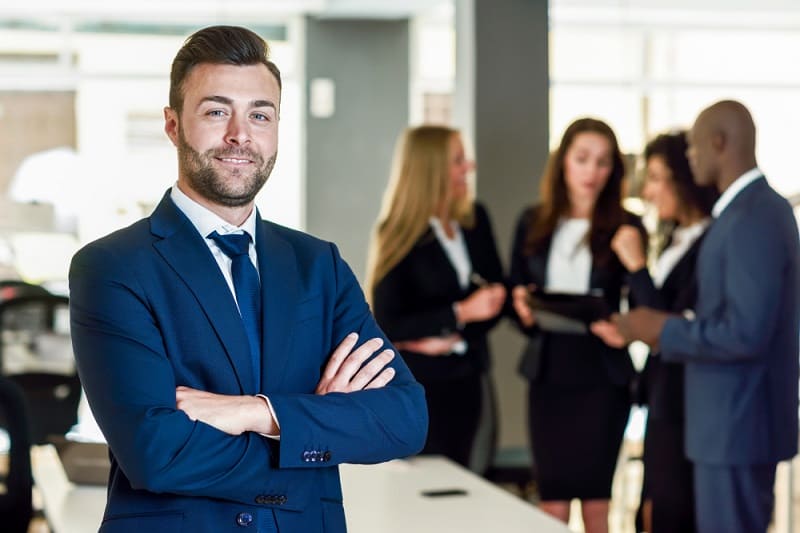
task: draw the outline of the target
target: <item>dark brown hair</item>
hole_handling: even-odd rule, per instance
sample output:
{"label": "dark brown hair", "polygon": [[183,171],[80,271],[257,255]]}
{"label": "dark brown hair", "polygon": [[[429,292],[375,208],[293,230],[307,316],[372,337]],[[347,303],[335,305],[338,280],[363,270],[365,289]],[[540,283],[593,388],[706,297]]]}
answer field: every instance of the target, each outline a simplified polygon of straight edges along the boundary
{"label": "dark brown hair", "polygon": [[614,132],[605,122],[591,118],[581,118],[569,125],[564,134],[558,147],[550,156],[540,185],[540,205],[536,216],[532,217],[526,240],[526,253],[533,254],[541,250],[548,245],[560,219],[570,213],[570,205],[564,173],[564,160],[567,152],[577,135],[588,132],[597,133],[607,138],[611,147],[612,169],[607,182],[598,197],[593,210],[588,240],[591,252],[596,261],[601,264],[607,261],[611,255],[609,243],[613,234],[626,217],[621,204],[622,194],[622,183],[625,173],[625,164]]}
{"label": "dark brown hair", "polygon": [[695,183],[686,153],[688,146],[685,131],[662,134],[657,136],[646,145],[644,153],[645,161],[655,156],[661,157],[671,173],[675,191],[681,209],[695,210],[706,216],[710,215],[713,206],[719,196],[716,186],[701,186]]}
{"label": "dark brown hair", "polygon": [[274,75],[280,88],[283,88],[279,69],[269,58],[269,46],[262,38],[252,31],[242,27],[232,26],[211,26],[197,31],[189,37],[174,58],[171,69],[169,97],[169,106],[180,114],[183,104],[183,83],[193,68],[204,63],[244,66],[262,64]]}

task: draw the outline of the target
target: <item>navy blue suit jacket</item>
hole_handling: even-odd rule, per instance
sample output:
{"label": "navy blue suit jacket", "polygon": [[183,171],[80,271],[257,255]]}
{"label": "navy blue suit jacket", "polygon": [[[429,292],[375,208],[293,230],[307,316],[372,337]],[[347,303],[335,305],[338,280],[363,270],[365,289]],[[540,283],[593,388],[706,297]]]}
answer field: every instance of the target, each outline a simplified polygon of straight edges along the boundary
{"label": "navy blue suit jacket", "polygon": [[717,465],[752,465],[776,463],[795,455],[798,442],[798,336],[800,332],[800,248],[796,221],[788,202],[774,191],[762,177],[741,190],[707,232],[700,249],[697,267],[698,294],[695,320],[668,319],[660,338],[661,356],[667,361],[684,361],[686,365],[686,449],[688,457],[694,462]]}
{"label": "navy blue suit jacket", "polygon": [[[246,333],[230,291],[203,238],[167,195],[150,217],[86,246],[74,256],[70,273],[72,336],[79,371],[90,405],[111,447],[112,468],[102,532],[240,531],[248,521],[254,531],[343,532],[345,527],[338,463],[375,463],[416,453],[425,441],[427,414],[422,389],[399,356],[391,362],[397,376],[385,388],[317,396],[313,392],[331,352],[352,331],[359,332],[361,341],[384,336],[373,319],[355,277],[333,245],[266,221],[259,221],[256,232],[263,307],[262,375],[253,376]],[[201,422],[192,421],[176,407],[175,387],[181,385],[225,395],[267,394],[281,425],[280,442],[250,432],[234,437]]]}

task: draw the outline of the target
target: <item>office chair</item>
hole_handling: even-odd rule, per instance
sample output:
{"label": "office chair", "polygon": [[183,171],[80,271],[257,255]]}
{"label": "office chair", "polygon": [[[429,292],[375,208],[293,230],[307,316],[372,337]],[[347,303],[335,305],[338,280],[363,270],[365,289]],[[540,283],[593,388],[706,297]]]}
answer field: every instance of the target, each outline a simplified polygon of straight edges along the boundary
{"label": "office chair", "polygon": [[7,378],[20,386],[26,399],[29,413],[30,440],[32,444],[46,444],[48,435],[63,435],[76,423],[81,387],[75,368],[68,328],[68,298],[47,293],[34,295],[21,296],[0,303],[0,362]]}
{"label": "office chair", "polygon": [[9,375],[7,379],[18,385],[23,392],[27,404],[29,415],[29,437],[32,445],[46,444],[50,442],[49,436],[64,436],[77,422],[77,413],[81,390],[81,385],[77,374],[67,375],[35,372]]}
{"label": "office chair", "polygon": [[69,301],[68,297],[53,295],[39,287],[35,289],[25,288],[36,293],[22,294],[0,302],[0,372],[5,374],[26,371],[30,368],[37,370],[58,368],[61,373],[74,373],[74,360],[72,356],[69,335]]}
{"label": "office chair", "polygon": [[0,280],[0,302],[23,296],[40,295],[46,295],[50,294],[45,288],[39,285],[32,284],[19,280]]}
{"label": "office chair", "polygon": [[4,427],[8,434],[10,442],[8,471],[3,480],[6,491],[0,491],[0,521],[3,531],[10,533],[26,533],[33,513],[32,502],[32,478],[30,456],[30,447],[27,408],[23,392],[17,385],[4,377],[0,376],[0,427]]}

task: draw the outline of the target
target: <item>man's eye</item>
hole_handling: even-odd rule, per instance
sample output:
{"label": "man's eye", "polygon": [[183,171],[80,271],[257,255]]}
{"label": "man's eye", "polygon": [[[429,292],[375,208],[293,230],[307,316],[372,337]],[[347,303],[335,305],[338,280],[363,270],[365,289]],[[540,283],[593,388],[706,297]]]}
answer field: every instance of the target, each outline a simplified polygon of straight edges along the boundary
{"label": "man's eye", "polygon": [[225,113],[221,110],[220,110],[214,109],[216,110],[211,110],[207,112],[207,115],[212,116],[223,116],[224,114]]}
{"label": "man's eye", "polygon": [[270,118],[267,114],[263,113],[254,113],[251,115],[253,119],[260,121],[268,121],[271,119]]}

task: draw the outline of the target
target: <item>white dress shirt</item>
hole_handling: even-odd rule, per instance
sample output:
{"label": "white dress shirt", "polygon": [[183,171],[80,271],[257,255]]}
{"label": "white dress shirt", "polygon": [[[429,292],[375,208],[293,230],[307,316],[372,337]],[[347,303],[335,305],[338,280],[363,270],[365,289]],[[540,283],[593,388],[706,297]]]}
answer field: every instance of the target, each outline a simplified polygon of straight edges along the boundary
{"label": "white dress shirt", "polygon": [[[228,285],[235,302],[236,296],[231,272],[232,261],[208,235],[215,231],[221,235],[233,233],[245,233],[250,235],[249,257],[258,274],[258,262],[255,245],[257,211],[254,207],[251,213],[241,226],[236,226],[227,222],[214,213],[190,198],[182,192],[176,183],[172,188],[170,196],[180,211],[186,215],[204,239],[219,267]],[[280,425],[270,400],[264,394],[257,394],[256,396],[264,399],[275,423],[279,429]],[[280,440],[280,435],[262,434],[264,436],[276,440]]]}
{"label": "white dress shirt", "polygon": [[686,227],[678,227],[673,231],[671,243],[661,254],[658,258],[653,270],[653,282],[655,287],[660,289],[668,276],[680,260],[703,233],[710,223],[711,218],[705,218],[697,222]]}
{"label": "white dress shirt", "polygon": [[257,214],[255,207],[241,226],[236,226],[225,221],[219,216],[193,200],[180,190],[177,184],[172,187],[171,198],[176,205],[189,219],[204,239],[216,261],[228,285],[229,289],[235,300],[236,298],[231,269],[232,261],[219,247],[215,241],[208,237],[214,230],[221,235],[235,233],[247,233],[251,238],[248,254],[258,274],[258,263],[255,245],[255,233]]}
{"label": "white dress shirt", "polygon": [[712,216],[717,219],[724,210],[745,187],[757,179],[764,175],[757,167],[746,172],[732,183],[729,186],[720,196],[712,208]]}
{"label": "white dress shirt", "polygon": [[548,257],[545,290],[549,292],[559,292],[575,294],[586,294],[590,292],[590,282],[592,263],[592,257],[588,242],[588,235],[590,227],[590,219],[584,219],[570,218],[560,221],[553,235]]}
{"label": "white dress shirt", "polygon": [[472,270],[471,262],[461,229],[458,223],[454,221],[450,221],[450,227],[454,235],[453,238],[448,237],[440,220],[435,217],[431,217],[429,223],[435,235],[445,252],[451,264],[456,272],[459,284],[462,289],[466,289],[469,285],[469,281]]}
{"label": "white dress shirt", "polygon": [[[458,223],[454,221],[450,221],[450,227],[454,235],[452,239],[448,237],[440,220],[436,217],[430,217],[429,223],[438,241],[442,247],[449,261],[453,267],[457,275],[458,283],[462,290],[466,289],[469,285],[470,276],[472,272],[472,266],[471,262],[461,229]],[[451,353],[459,355],[463,355],[467,350],[469,344],[463,339],[453,345]]]}

